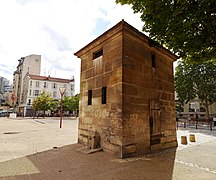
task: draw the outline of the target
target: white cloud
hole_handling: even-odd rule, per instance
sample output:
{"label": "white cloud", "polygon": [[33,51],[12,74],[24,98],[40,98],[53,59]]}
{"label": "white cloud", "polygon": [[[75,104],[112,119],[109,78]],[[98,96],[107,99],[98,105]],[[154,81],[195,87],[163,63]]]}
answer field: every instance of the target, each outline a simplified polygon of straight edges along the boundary
{"label": "white cloud", "polygon": [[42,70],[41,75],[48,75],[48,72],[57,77],[64,78],[71,78],[74,74],[76,82],[76,91],[79,92],[80,61],[73,54],[102,33],[123,19],[141,31],[142,25],[138,14],[133,14],[132,9],[128,6],[115,5],[115,0],[8,0],[6,1],[0,1],[0,64],[1,64],[7,67],[0,66],[0,75],[5,77],[12,81],[12,76],[13,70],[15,71],[20,57],[32,54],[38,54],[42,55]]}

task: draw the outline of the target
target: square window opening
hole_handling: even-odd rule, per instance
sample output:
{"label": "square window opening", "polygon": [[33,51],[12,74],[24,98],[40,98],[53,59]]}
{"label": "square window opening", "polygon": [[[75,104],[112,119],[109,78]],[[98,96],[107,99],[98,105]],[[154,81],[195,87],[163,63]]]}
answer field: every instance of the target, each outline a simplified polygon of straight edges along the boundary
{"label": "square window opening", "polygon": [[101,49],[93,53],[93,59],[95,59],[103,55],[103,49]]}

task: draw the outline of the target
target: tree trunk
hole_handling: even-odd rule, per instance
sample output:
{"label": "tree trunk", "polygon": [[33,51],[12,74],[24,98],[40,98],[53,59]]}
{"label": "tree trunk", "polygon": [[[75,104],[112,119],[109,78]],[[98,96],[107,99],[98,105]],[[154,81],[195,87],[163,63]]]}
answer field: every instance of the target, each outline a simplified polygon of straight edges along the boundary
{"label": "tree trunk", "polygon": [[208,100],[209,99],[205,98],[205,102],[206,112],[207,118],[209,118],[209,107]]}

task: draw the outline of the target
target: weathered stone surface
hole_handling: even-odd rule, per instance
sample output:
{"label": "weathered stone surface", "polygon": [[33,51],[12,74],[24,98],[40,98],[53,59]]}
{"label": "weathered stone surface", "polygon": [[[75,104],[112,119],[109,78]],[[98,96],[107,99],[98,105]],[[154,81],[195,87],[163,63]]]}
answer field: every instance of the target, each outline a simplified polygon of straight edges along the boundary
{"label": "weathered stone surface", "polygon": [[[97,131],[101,139],[101,145],[104,150],[112,152],[123,158],[129,156],[176,146],[176,128],[174,94],[173,71],[173,62],[177,57],[164,48],[152,46],[148,37],[139,32],[127,23],[122,21],[86,46],[75,54],[81,58],[80,106],[79,120],[79,143],[86,143],[92,131]],[[102,104],[102,87],[106,87],[106,104]],[[93,59],[93,53],[103,49],[103,54],[95,59]],[[92,90],[92,104],[88,106],[88,90]],[[155,62],[155,68],[152,64],[154,58]]]}

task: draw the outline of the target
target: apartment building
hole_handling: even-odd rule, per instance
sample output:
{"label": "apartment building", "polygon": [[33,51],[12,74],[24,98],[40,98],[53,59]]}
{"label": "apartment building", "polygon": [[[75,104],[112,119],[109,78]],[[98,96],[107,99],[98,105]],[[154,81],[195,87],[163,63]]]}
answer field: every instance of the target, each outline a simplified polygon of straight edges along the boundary
{"label": "apartment building", "polygon": [[[9,80],[8,80],[5,78],[0,76],[0,92],[2,95],[5,91],[5,88],[7,87],[11,87],[10,86],[9,84],[10,84]],[[6,89],[6,91],[7,91],[7,90]]]}
{"label": "apartment building", "polygon": [[19,112],[24,115],[27,116],[31,115],[31,114],[33,110],[33,102],[36,97],[40,95],[43,91],[51,93],[51,97],[52,97],[56,100],[60,100],[60,95],[59,88],[63,87],[67,89],[66,90],[64,94],[64,96],[74,96],[75,90],[75,82],[74,78],[70,79],[66,79],[58,78],[47,76],[43,76],[35,75],[27,73],[23,80],[23,90],[21,94],[19,109]]}
{"label": "apartment building", "polygon": [[17,68],[13,75],[13,92],[17,98],[16,105],[16,111],[18,111],[18,107],[20,106],[21,102],[21,94],[23,90],[23,79],[27,73],[36,75],[40,75],[41,67],[41,55],[37,55],[33,54],[25,57],[21,57],[18,61],[18,62]]}
{"label": "apartment building", "polygon": [[0,77],[0,104],[3,103],[7,103],[11,105],[12,105],[11,99],[12,89],[13,88],[12,85],[11,85],[9,80],[3,77]]}

